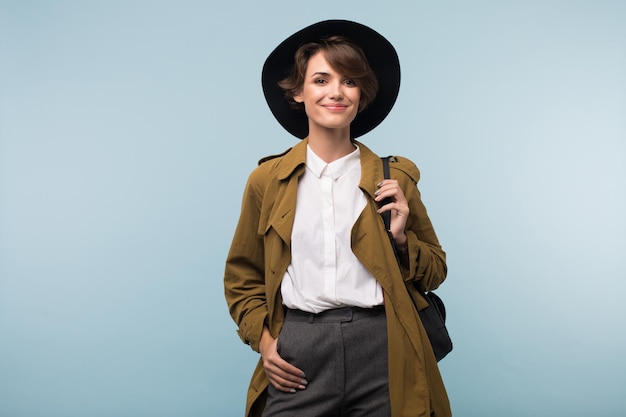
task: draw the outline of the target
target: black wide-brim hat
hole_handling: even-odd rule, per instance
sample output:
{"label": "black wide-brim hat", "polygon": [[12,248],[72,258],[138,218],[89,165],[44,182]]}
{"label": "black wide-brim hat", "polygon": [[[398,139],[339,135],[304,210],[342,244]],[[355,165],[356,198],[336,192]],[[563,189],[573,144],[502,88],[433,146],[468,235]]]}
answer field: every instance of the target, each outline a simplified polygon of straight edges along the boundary
{"label": "black wide-brim hat", "polygon": [[368,133],[382,122],[391,110],[396,100],[400,85],[400,69],[399,60],[395,49],[389,41],[377,32],[366,26],[349,20],[327,20],[316,23],[297,32],[278,45],[265,61],[262,73],[262,86],[266,100],[273,114],[280,124],[291,134],[301,139],[308,135],[308,119],[304,112],[294,108],[287,102],[283,90],[278,86],[278,82],[287,77],[294,63],[294,54],[301,45],[330,36],[339,35],[346,37],[362,48],[371,67],[378,80],[379,89],[375,98],[365,109],[358,113],[351,125],[351,137],[356,138]]}

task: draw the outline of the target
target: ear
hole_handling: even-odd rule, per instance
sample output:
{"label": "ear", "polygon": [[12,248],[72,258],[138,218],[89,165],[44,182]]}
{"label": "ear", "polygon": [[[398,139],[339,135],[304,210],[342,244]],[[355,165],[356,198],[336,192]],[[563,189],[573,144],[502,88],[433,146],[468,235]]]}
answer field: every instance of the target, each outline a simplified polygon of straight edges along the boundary
{"label": "ear", "polygon": [[301,94],[302,93],[301,91],[296,94],[293,95],[293,100],[298,103],[303,103],[304,100]]}

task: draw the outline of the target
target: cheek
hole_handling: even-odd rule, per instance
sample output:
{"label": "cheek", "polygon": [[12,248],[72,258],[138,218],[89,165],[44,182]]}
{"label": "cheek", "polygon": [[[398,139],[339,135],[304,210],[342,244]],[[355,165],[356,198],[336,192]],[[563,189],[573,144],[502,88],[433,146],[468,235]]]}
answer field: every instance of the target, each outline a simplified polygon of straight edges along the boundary
{"label": "cheek", "polygon": [[359,92],[357,92],[353,95],[352,100],[354,103],[358,103],[358,107],[360,110],[361,106],[361,96]]}

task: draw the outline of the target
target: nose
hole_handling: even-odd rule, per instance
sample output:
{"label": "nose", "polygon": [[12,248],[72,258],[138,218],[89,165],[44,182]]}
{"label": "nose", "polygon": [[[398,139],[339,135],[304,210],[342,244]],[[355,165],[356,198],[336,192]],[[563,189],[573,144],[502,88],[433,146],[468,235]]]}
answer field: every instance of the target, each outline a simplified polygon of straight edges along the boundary
{"label": "nose", "polygon": [[343,91],[343,83],[339,82],[336,82],[332,83],[332,88],[328,97],[334,100],[340,100],[342,99],[344,94]]}

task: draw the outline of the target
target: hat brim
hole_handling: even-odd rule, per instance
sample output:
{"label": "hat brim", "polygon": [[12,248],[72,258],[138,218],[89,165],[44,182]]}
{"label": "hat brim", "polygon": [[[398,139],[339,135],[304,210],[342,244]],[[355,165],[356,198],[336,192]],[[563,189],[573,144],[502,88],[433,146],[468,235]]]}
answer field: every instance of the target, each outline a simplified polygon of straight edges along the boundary
{"label": "hat brim", "polygon": [[308,120],[305,113],[291,107],[285,98],[283,90],[278,86],[278,82],[287,77],[294,62],[294,54],[302,44],[335,35],[343,36],[358,44],[363,50],[373,71],[378,79],[379,89],[377,96],[367,107],[359,113],[351,124],[351,137],[356,138],[368,133],[382,122],[395,104],[400,85],[400,68],[398,56],[392,44],[380,34],[367,26],[347,20],[328,20],[313,24],[295,33],[278,45],[265,61],[262,73],[262,85],[266,101],[277,121],[291,134],[301,139],[308,135]]}

